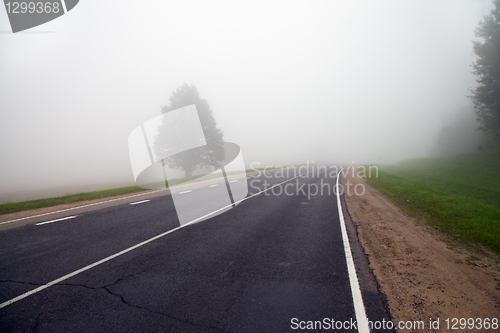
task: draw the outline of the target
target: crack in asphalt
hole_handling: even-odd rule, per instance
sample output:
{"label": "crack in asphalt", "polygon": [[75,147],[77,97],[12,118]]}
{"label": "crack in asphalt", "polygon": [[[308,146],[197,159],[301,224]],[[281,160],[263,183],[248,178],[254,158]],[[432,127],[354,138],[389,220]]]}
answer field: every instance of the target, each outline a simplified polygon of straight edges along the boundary
{"label": "crack in asphalt", "polygon": [[[129,302],[120,294],[113,292],[109,288],[128,278],[141,274],[145,271],[140,272],[123,278],[119,278],[115,281],[111,283],[104,286],[98,287],[91,287],[81,283],[76,284],[74,283],[59,283],[53,286],[63,286],[82,287],[86,289],[93,290],[97,290],[101,289],[106,290],[107,293],[120,299],[122,303],[128,306],[147,311],[151,313],[158,314],[177,321],[194,326],[204,328],[213,329],[217,330],[222,333],[225,333],[225,331],[217,327],[211,325],[207,326],[198,324],[193,322],[169,315],[169,314],[157,311],[144,306],[133,304]],[[9,283],[14,283],[37,286],[45,285],[30,282],[11,280],[0,280],[0,283],[6,282]],[[32,330],[32,332],[35,332],[39,324],[39,320],[40,314],[39,312],[35,320],[35,325]]]}
{"label": "crack in asphalt", "polygon": [[44,285],[45,284],[40,284],[29,282],[20,281],[12,280],[0,280],[0,283],[12,283],[25,284],[29,285],[38,286]]}
{"label": "crack in asphalt", "polygon": [[39,325],[39,321],[40,313],[38,313],[38,314],[35,318],[35,324],[33,328],[32,327],[32,331],[33,333],[37,331],[35,330],[37,330]]}
{"label": "crack in asphalt", "polygon": [[[128,306],[147,311],[151,313],[158,314],[177,321],[194,326],[204,328],[215,329],[221,332],[225,332],[217,327],[212,326],[208,326],[202,325],[170,315],[166,313],[154,310],[147,307],[131,303],[126,300],[124,296],[109,289],[109,288],[126,279],[130,277],[124,278],[119,278],[114,282],[105,286],[99,287],[90,287],[83,284],[73,284],[63,283],[58,285],[71,286],[78,286],[86,288],[91,290],[95,290],[104,289],[108,293],[113,296],[118,297],[122,303]],[[134,276],[143,273],[134,274]]]}
{"label": "crack in asphalt", "polygon": [[204,328],[215,329],[221,332],[225,332],[224,331],[217,327],[212,326],[208,326],[202,325],[169,315],[169,314],[158,311],[156,311],[147,307],[142,306],[130,303],[123,296],[108,289],[108,287],[104,287],[103,290],[104,289],[110,294],[114,296],[119,297],[122,302],[128,306],[137,308],[143,310],[145,310],[152,313],[161,315],[174,320],[187,324],[198,327]]}

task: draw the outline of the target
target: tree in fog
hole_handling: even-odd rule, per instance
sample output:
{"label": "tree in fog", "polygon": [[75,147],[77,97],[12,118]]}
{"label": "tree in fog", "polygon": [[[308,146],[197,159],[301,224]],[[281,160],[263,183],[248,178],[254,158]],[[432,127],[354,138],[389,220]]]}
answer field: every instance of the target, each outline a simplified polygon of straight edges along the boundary
{"label": "tree in fog", "polygon": [[[171,168],[183,170],[185,173],[185,177],[191,177],[193,173],[197,168],[212,167],[218,168],[224,158],[223,139],[223,132],[218,128],[211,108],[207,101],[199,96],[197,88],[193,85],[184,84],[179,87],[171,94],[169,99],[170,105],[166,105],[162,107],[161,112],[165,113],[190,105],[195,104],[204,134],[207,145],[200,148],[177,154],[164,160],[167,165]],[[165,156],[164,152],[169,150],[168,145],[174,140],[186,140],[184,133],[175,133],[175,129],[170,123],[169,127],[159,131],[160,135],[168,136],[168,139],[160,139],[155,141],[162,143],[154,147],[155,153],[159,156]],[[174,133],[168,133],[169,130],[174,132]],[[173,144],[178,147],[178,143]]]}
{"label": "tree in fog", "polygon": [[434,156],[439,156],[457,154],[476,151],[481,142],[483,137],[483,133],[477,131],[477,123],[473,116],[468,115],[461,118],[456,116],[448,125],[442,127],[436,138],[434,144],[429,151],[429,155]]}
{"label": "tree in fog", "polygon": [[472,99],[480,130],[493,140],[500,140],[500,0],[494,0],[495,8],[491,11],[490,15],[484,17],[484,20],[480,22],[478,27],[475,31],[476,37],[480,38],[484,41],[474,41],[473,51],[478,57],[476,62],[472,65],[474,69],[473,73],[478,76],[477,81],[479,84],[475,89],[470,91],[474,94],[470,98]]}

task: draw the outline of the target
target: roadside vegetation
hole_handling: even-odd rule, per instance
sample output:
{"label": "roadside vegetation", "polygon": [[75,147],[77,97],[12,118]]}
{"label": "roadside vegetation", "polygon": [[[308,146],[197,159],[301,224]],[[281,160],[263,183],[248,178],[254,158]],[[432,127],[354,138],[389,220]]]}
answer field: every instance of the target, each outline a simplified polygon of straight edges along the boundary
{"label": "roadside vegetation", "polygon": [[[84,201],[99,199],[145,191],[150,191],[150,189],[146,189],[138,186],[131,186],[129,187],[124,187],[106,190],[83,193],[71,194],[63,196],[57,197],[40,199],[21,202],[9,203],[0,204],[0,215],[22,211],[50,207],[65,204],[69,204]],[[186,178],[174,179],[169,182],[165,182],[167,187],[182,183],[197,178],[201,181],[217,178],[219,175],[207,175],[202,177],[194,176],[188,177]],[[235,170],[234,172],[227,172],[227,175],[233,175],[243,173]],[[251,173],[262,169],[248,169],[245,173]]]}
{"label": "roadside vegetation", "polygon": [[146,189],[136,186],[132,186],[126,187],[85,193],[72,194],[59,197],[41,199],[22,202],[0,204],[0,215],[22,211],[26,210],[42,208],[65,204],[69,204],[77,202],[104,198],[132,193],[146,191]]}
{"label": "roadside vegetation", "polygon": [[393,165],[380,168],[378,176],[367,179],[368,183],[380,189],[412,215],[422,216],[432,225],[469,245],[483,245],[496,253],[500,253],[500,150],[496,149],[471,153],[433,158],[428,158],[409,160]]}

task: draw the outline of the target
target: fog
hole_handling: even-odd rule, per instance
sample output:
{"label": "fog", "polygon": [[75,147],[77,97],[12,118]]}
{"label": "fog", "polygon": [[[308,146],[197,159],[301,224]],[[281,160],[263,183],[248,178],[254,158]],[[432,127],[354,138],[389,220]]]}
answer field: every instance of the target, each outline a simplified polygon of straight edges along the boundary
{"label": "fog", "polygon": [[100,187],[134,183],[126,140],[133,129],[159,114],[173,90],[185,83],[196,85],[200,94],[211,106],[218,125],[224,132],[224,140],[240,145],[247,166],[258,161],[262,166],[299,164],[314,160],[318,163],[392,163],[403,159],[428,156],[441,130],[459,116],[472,111],[468,89],[476,85],[471,65],[476,60],[472,50],[473,30],[493,6],[490,0],[406,1],[166,1],[82,0],[73,10],[53,21],[20,33],[12,34],[5,10],[0,9],[0,197],[2,201],[16,200],[12,193],[59,188],[70,193],[72,186]]}

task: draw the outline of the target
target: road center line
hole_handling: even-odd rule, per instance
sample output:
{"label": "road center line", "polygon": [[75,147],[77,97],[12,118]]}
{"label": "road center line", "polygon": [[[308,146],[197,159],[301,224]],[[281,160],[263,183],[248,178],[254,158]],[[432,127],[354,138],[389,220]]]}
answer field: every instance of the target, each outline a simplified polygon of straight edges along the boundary
{"label": "road center line", "polygon": [[74,215],[76,216],[71,216],[57,219],[49,221],[38,223],[34,225],[42,225],[56,222],[64,220],[76,218],[78,216]]}
{"label": "road center line", "polygon": [[184,194],[192,192],[192,190],[189,190],[185,191],[179,192],[179,194]]}
{"label": "road center line", "polygon": [[210,187],[215,187],[220,186],[218,184],[214,184],[214,185],[207,186]]}
{"label": "road center line", "polygon": [[346,259],[351,290],[357,323],[358,325],[358,332],[363,333],[369,333],[370,331],[363,301],[356,272],[351,249],[346,229],[339,192],[339,177],[342,170],[337,174],[336,185],[336,190],[338,210],[342,237],[343,239],[344,251]]}
{"label": "road center line", "polygon": [[143,203],[151,201],[149,200],[143,200],[141,201],[135,202],[128,204],[130,205],[134,205]]}
{"label": "road center line", "polygon": [[[41,291],[74,276],[115,258],[151,242],[199,221],[204,219],[209,216],[233,206],[233,204],[230,204],[185,224],[153,237],[147,240],[100,260],[68,274],[41,286],[0,304],[0,309]],[[265,192],[275,187],[295,179],[303,175],[298,175],[298,176],[291,178],[273,186],[235,202],[234,204],[238,204],[255,196]]]}
{"label": "road center line", "polygon": [[56,211],[37,215],[30,216],[3,222],[0,222],[0,225],[4,224],[32,218],[44,216],[48,215],[67,211],[82,208],[101,204],[116,201],[134,197],[143,195],[148,194],[156,193],[157,192],[164,191],[167,189],[160,189],[162,190],[151,191],[144,193],[142,193],[125,197],[98,202],[86,205],[75,207],[70,208]]}
{"label": "road center line", "polygon": [[[97,205],[126,199],[143,195],[151,194],[156,193],[161,191],[170,190],[190,185],[192,184],[187,184],[185,185],[178,185],[163,189],[153,191],[143,192],[134,195],[103,201],[85,205],[70,208],[56,211],[37,215],[34,215],[17,219],[1,222],[0,221],[0,225],[10,223],[27,219],[34,218],[67,211]],[[214,180],[210,179],[198,183],[212,182]]]}

